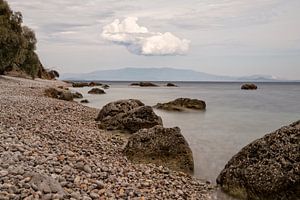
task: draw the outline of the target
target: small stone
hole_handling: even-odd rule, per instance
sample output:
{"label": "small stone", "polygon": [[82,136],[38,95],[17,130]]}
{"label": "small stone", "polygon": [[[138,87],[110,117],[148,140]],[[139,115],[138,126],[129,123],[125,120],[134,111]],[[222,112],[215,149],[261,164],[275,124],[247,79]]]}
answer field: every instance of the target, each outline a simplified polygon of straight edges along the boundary
{"label": "small stone", "polygon": [[52,194],[45,194],[44,196],[43,194],[42,200],[51,200],[52,198]]}
{"label": "small stone", "polygon": [[74,157],[75,155],[75,153],[71,151],[67,151],[66,154],[70,157]]}
{"label": "small stone", "polygon": [[74,180],[74,184],[79,185],[81,179],[80,176],[76,176]]}
{"label": "small stone", "polygon": [[0,177],[3,177],[8,175],[10,173],[7,171],[3,170],[1,171],[0,172]]}
{"label": "small stone", "polygon": [[71,197],[78,200],[81,199],[81,196],[79,192],[73,192],[72,194],[71,192]]}
{"label": "small stone", "polygon": [[100,181],[98,180],[94,183],[96,183],[98,189],[103,189],[105,186],[103,182],[104,181]]}
{"label": "small stone", "polygon": [[84,165],[83,170],[87,173],[91,174],[92,172],[92,170],[89,165]]}
{"label": "small stone", "polygon": [[91,198],[94,199],[99,199],[99,195],[97,193],[93,192],[91,192],[90,195]]}
{"label": "small stone", "polygon": [[178,189],[177,192],[179,195],[183,195],[184,194],[182,190]]}

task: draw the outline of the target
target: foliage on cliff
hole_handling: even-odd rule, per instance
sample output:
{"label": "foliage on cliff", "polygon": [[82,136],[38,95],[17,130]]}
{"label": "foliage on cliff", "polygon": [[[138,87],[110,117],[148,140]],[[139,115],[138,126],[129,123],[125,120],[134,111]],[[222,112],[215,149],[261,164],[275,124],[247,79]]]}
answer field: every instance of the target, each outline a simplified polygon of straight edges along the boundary
{"label": "foliage on cliff", "polygon": [[13,12],[6,1],[0,0],[0,74],[3,74],[8,71],[15,70],[20,71],[25,73],[33,78],[37,77],[42,78],[49,78],[49,75],[42,65],[35,51],[36,47],[37,40],[35,34],[33,30],[26,26],[22,26],[23,18],[21,12]]}

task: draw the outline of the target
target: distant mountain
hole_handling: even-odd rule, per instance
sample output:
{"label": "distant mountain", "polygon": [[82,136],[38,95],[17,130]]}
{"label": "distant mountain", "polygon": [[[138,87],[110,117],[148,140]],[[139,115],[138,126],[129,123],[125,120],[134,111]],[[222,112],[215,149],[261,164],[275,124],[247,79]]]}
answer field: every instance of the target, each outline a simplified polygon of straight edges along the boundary
{"label": "distant mountain", "polygon": [[181,69],[167,68],[121,68],[123,69],[94,71],[94,72],[78,74],[74,73],[68,73],[62,74],[60,79],[65,80],[95,80],[118,81],[280,81],[268,75],[255,75],[251,76],[239,77],[222,76],[205,73],[192,70]]}

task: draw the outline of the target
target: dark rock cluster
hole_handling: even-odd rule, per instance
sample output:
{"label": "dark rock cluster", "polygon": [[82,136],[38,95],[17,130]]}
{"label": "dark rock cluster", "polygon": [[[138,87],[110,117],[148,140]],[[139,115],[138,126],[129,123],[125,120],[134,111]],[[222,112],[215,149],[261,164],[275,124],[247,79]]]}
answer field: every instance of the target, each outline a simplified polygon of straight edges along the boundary
{"label": "dark rock cluster", "polygon": [[178,127],[172,128],[164,128],[163,126],[162,119],[154,113],[152,107],[144,105],[141,101],[134,99],[130,99],[126,100],[121,100],[107,104],[101,110],[96,119],[99,123],[99,128],[110,130],[120,130],[132,134],[129,138],[123,153],[131,160],[134,162],[143,163],[152,163],[168,167],[172,169],[189,173],[193,173],[194,165],[192,152],[186,140],[185,140]]}

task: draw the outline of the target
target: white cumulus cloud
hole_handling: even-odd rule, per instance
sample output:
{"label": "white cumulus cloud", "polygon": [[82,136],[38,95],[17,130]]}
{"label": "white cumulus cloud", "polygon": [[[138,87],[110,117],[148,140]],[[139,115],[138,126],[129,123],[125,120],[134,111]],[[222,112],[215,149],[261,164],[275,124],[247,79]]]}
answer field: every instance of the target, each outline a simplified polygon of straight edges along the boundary
{"label": "white cumulus cloud", "polygon": [[137,22],[138,18],[132,17],[128,17],[121,21],[118,18],[111,23],[103,27],[102,37],[106,40],[113,42],[120,45],[126,46],[129,51],[135,54],[140,55],[176,55],[185,54],[189,48],[190,41],[186,39],[181,39],[169,32],[164,33],[156,32],[151,32],[145,27],[138,25]]}

